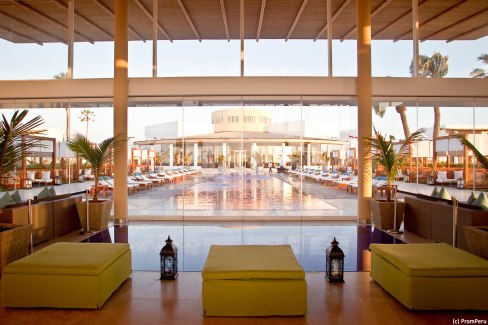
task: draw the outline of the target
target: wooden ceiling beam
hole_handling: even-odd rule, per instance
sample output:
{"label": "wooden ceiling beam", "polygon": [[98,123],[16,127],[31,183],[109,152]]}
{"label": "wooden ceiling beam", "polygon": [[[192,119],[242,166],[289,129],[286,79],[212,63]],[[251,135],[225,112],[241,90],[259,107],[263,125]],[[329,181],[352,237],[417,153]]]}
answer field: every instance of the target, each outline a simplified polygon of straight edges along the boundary
{"label": "wooden ceiling beam", "polygon": [[16,22],[24,25],[28,27],[38,31],[39,33],[44,34],[62,43],[66,44],[66,42],[60,38],[55,35],[48,32],[39,28],[39,27],[18,18],[10,15],[2,11],[0,11],[0,14]]}
{"label": "wooden ceiling beam", "polygon": [[[13,3],[22,8],[51,23],[67,31],[68,27],[43,13],[36,9],[25,3],[14,0],[9,0]],[[94,41],[90,38],[78,32],[75,32],[76,35],[84,39],[94,45]]]}
{"label": "wooden ceiling beam", "polygon": [[[340,14],[347,6],[351,1],[352,0],[346,0],[332,17],[332,22],[336,21],[335,20]],[[320,38],[327,29],[327,22],[324,26],[316,36],[313,41],[315,42],[316,41]]]}
{"label": "wooden ceiling beam", "polygon": [[[411,8],[401,16],[393,21],[389,24],[378,31],[376,33],[372,34],[372,38],[373,38],[379,34],[380,34],[396,23],[402,19],[406,17],[412,13],[412,8]],[[418,6],[419,10],[427,1],[428,3],[428,0],[423,0]]]}
{"label": "wooden ceiling beam", "polygon": [[443,28],[422,38],[422,41],[428,40],[429,38],[447,30],[458,25],[477,17],[478,16],[483,14],[486,12],[488,12],[488,7],[483,10],[470,15],[466,17]]}
{"label": "wooden ceiling beam", "polygon": [[302,4],[299,10],[291,27],[288,32],[287,36],[285,38],[285,42],[289,41],[288,40],[291,36],[305,8],[308,1],[309,0],[303,0]]}
{"label": "wooden ceiling beam", "polygon": [[20,37],[24,38],[30,41],[31,42],[36,43],[42,46],[44,44],[39,40],[35,39],[22,33],[15,31],[10,28],[0,25],[0,30],[2,30],[6,32],[7,33]]}
{"label": "wooden ceiling beam", "polygon": [[[461,1],[454,5],[444,10],[428,20],[421,24],[419,24],[419,29],[424,26],[435,21],[440,18],[444,15],[455,9],[468,1],[469,0],[461,0]],[[397,37],[393,40],[395,42],[412,33],[412,29],[410,29],[410,30]]]}
{"label": "wooden ceiling beam", "polygon": [[202,40],[197,30],[194,25],[192,20],[187,11],[182,1],[183,0],[177,0],[178,3],[182,11],[190,26],[190,27],[198,40],[199,40],[200,43]]}
{"label": "wooden ceiling beam", "polygon": [[458,39],[458,38],[469,34],[478,30],[483,29],[487,27],[488,27],[488,23],[486,23],[479,26],[465,32],[458,34],[457,35],[452,37],[445,42],[448,43]]}
{"label": "wooden ceiling beam", "polygon": [[227,41],[230,42],[230,38],[228,26],[226,13],[224,0],[220,0],[220,2],[222,14],[223,21],[226,35]]}
{"label": "wooden ceiling beam", "polygon": [[[386,0],[375,9],[371,14],[371,18],[372,18],[379,13],[390,4],[393,0]],[[346,39],[350,37],[353,33],[357,31],[357,24],[355,27],[348,32],[342,37],[340,41],[342,42]]]}
{"label": "wooden ceiling beam", "polygon": [[[113,40],[114,39],[114,35],[105,30],[75,10],[74,13],[75,13],[75,17],[79,19],[85,23],[96,29],[106,36],[112,39]],[[63,9],[68,10],[68,6],[59,0],[50,0],[59,7]]]}
{"label": "wooden ceiling beam", "polygon": [[259,18],[257,32],[256,37],[256,41],[259,42],[260,38],[261,31],[262,29],[262,25],[264,18],[265,9],[266,5],[266,0],[262,0],[261,5],[260,15]]}
{"label": "wooden ceiling beam", "polygon": [[[139,0],[133,0],[146,15],[149,19],[152,23],[153,21],[153,19],[152,15]],[[159,23],[158,21],[157,27],[158,25],[158,30],[171,42],[173,42],[173,40]]]}
{"label": "wooden ceiling beam", "polygon": [[[113,18],[115,18],[115,13],[109,8],[104,4],[97,0],[93,0],[93,2],[97,5],[108,14]],[[143,36],[138,33],[129,25],[128,29],[132,34],[141,40],[145,43],[146,41]]]}

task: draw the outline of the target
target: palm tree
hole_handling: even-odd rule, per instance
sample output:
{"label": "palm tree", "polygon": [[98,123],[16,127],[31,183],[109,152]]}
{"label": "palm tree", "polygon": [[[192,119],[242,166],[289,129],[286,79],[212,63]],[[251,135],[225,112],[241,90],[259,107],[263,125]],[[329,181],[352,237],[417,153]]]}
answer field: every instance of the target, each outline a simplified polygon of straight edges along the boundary
{"label": "palm tree", "polygon": [[37,116],[27,122],[23,123],[24,119],[28,113],[28,109],[21,111],[15,111],[9,122],[6,117],[2,114],[2,119],[0,122],[0,178],[3,179],[9,175],[18,165],[22,160],[34,147],[38,147],[39,143],[37,140],[29,138],[21,139],[25,136],[30,135],[37,135],[42,134],[45,130],[35,130],[40,126],[44,123],[44,122],[41,116]]}
{"label": "palm tree", "polygon": [[406,139],[402,143],[398,151],[396,150],[392,139],[387,140],[387,137],[382,135],[374,128],[374,137],[364,137],[365,148],[368,154],[371,153],[371,159],[373,164],[377,164],[383,166],[387,175],[388,186],[387,195],[387,201],[391,202],[391,190],[394,179],[398,172],[404,164],[407,157],[406,156],[412,143],[421,139],[424,129],[420,129],[414,132]]}
{"label": "palm tree", "polygon": [[[424,55],[419,56],[420,60],[419,65],[419,76],[422,77],[441,78],[447,75],[448,71],[448,61],[449,57],[445,56],[438,52],[434,52],[431,57]],[[433,169],[436,170],[437,164],[437,155],[435,146],[436,140],[439,136],[440,128],[440,118],[441,120],[440,107],[435,105],[434,110],[434,116],[433,137]],[[410,72],[413,73],[413,61],[410,67]]]}
{"label": "palm tree", "polygon": [[61,72],[59,73],[55,75],[54,74],[54,79],[58,79],[59,80],[64,79],[68,79],[68,74],[65,72]]}
{"label": "palm tree", "polygon": [[93,111],[86,109],[85,109],[81,111],[81,117],[79,117],[81,122],[86,122],[86,133],[85,138],[88,139],[88,126],[90,121],[94,121],[94,118],[95,114]]}
{"label": "palm tree", "polygon": [[94,146],[89,142],[87,138],[80,134],[76,134],[74,138],[68,140],[67,145],[71,151],[77,154],[91,165],[94,171],[94,189],[93,202],[98,202],[98,194],[100,190],[98,182],[101,175],[101,170],[104,164],[108,163],[113,159],[114,151],[116,151],[121,141],[113,137],[106,139]]}
{"label": "palm tree", "polygon": [[[475,68],[470,74],[470,76],[474,78],[488,78],[488,70],[487,70],[480,68]],[[481,54],[477,59],[486,65],[488,65],[488,53],[483,53],[485,54]]]}

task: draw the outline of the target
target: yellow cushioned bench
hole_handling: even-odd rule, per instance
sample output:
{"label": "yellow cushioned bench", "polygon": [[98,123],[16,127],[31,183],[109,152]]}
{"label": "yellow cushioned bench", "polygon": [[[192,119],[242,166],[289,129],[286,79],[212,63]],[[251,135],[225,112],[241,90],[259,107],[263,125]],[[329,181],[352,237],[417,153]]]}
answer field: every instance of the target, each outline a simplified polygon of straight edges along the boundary
{"label": "yellow cushioned bench", "polygon": [[212,245],[206,262],[202,272],[202,297],[204,313],[208,316],[260,316],[283,315],[304,315],[307,311],[307,285],[304,272],[295,257],[290,245]]}
{"label": "yellow cushioned bench", "polygon": [[371,276],[387,291],[409,309],[424,310],[488,310],[488,299],[486,299],[486,293],[488,289],[488,261],[473,255],[444,243],[430,243],[426,244],[410,244],[400,245],[374,244],[370,245],[371,251]]}
{"label": "yellow cushioned bench", "polygon": [[2,302],[5,307],[44,307],[67,308],[100,308],[110,296],[131,274],[131,252],[128,244],[90,243],[56,243],[6,266],[2,278]]}

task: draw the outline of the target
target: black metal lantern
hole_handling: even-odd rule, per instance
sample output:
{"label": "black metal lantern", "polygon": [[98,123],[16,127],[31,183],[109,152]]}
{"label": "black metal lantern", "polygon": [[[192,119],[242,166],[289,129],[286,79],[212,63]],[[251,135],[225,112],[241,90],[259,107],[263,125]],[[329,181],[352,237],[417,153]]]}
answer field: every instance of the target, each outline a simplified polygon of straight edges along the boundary
{"label": "black metal lantern", "polygon": [[342,250],[338,247],[339,242],[337,242],[335,236],[334,239],[331,243],[331,246],[327,248],[326,253],[326,275],[325,275],[329,282],[344,282],[343,276],[344,272],[344,258],[345,256]]}
{"label": "black metal lantern", "polygon": [[410,173],[408,168],[406,171],[406,175],[404,177],[404,182],[410,182]]}
{"label": "black metal lantern", "polygon": [[430,175],[427,180],[427,185],[433,185],[435,184],[435,180],[433,175]]}
{"label": "black metal lantern", "polygon": [[161,249],[160,255],[161,271],[161,276],[160,280],[175,280],[178,275],[178,260],[177,255],[178,249],[174,244],[173,246],[172,241],[169,235],[166,241],[166,245]]}

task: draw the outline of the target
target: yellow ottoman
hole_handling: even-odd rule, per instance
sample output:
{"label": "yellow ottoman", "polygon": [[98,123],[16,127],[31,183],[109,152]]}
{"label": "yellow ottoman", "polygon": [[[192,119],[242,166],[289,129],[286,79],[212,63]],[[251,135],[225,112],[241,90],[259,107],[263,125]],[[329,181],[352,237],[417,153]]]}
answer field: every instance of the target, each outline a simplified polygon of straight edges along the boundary
{"label": "yellow ottoman", "polygon": [[307,311],[307,285],[304,271],[297,261],[294,255],[290,245],[228,245],[224,246],[212,245],[206,262],[202,272],[202,297],[204,313],[208,316],[243,316],[304,315]]}
{"label": "yellow ottoman", "polygon": [[131,252],[128,244],[90,243],[56,243],[10,264],[5,267],[2,279],[2,302],[5,307],[44,307],[67,308],[100,308],[110,296],[131,274]]}
{"label": "yellow ottoman", "polygon": [[478,257],[444,243],[430,243],[428,244],[414,244],[396,245],[374,244],[370,245],[371,251],[371,276],[387,291],[409,309],[424,310],[488,310],[488,300],[485,295],[488,290],[488,262]]}

